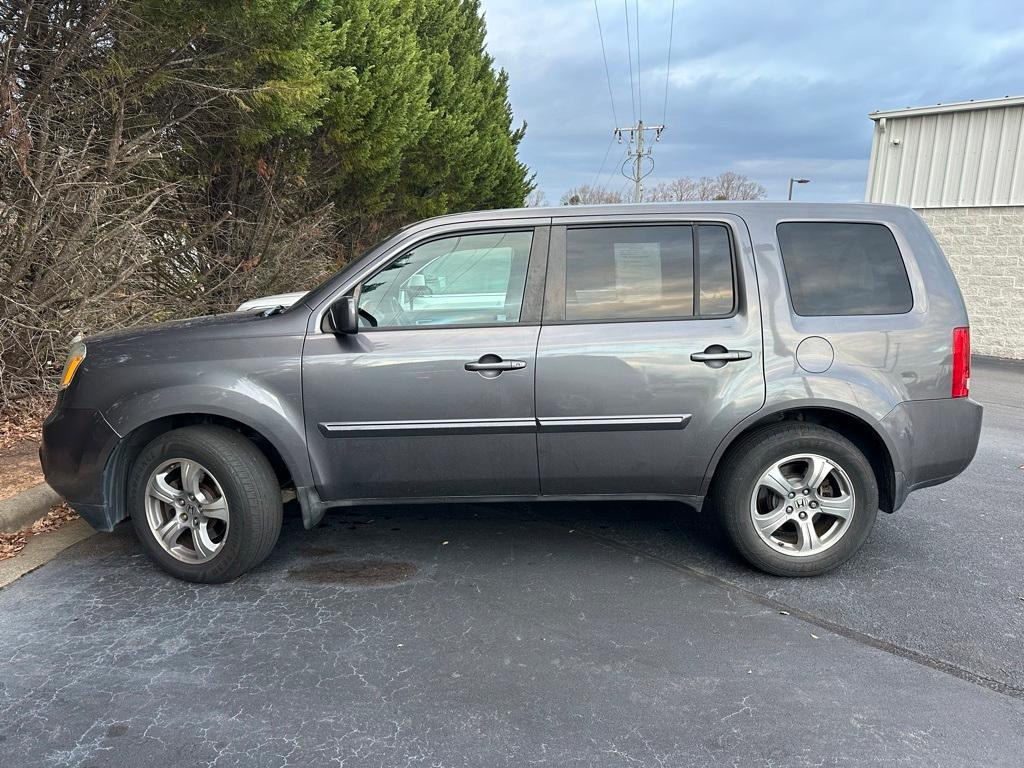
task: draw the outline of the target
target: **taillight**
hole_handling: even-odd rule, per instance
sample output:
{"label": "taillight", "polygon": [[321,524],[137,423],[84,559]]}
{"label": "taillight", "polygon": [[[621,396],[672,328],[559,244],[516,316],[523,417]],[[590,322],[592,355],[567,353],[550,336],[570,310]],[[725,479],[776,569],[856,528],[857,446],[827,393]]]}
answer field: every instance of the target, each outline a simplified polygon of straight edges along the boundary
{"label": "taillight", "polygon": [[970,327],[958,327],[953,329],[952,389],[950,394],[954,398],[965,397],[969,396],[970,376]]}

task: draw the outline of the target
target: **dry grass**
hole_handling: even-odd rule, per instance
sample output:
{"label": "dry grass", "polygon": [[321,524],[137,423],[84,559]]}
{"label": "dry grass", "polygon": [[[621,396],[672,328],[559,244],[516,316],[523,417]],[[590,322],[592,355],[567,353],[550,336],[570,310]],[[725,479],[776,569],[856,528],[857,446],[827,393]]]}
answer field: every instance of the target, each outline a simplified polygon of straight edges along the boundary
{"label": "dry grass", "polygon": [[30,537],[56,530],[68,522],[78,518],[78,514],[65,503],[60,506],[55,507],[42,518],[33,523],[30,527],[16,533],[0,534],[0,560],[4,560],[14,557],[24,549]]}

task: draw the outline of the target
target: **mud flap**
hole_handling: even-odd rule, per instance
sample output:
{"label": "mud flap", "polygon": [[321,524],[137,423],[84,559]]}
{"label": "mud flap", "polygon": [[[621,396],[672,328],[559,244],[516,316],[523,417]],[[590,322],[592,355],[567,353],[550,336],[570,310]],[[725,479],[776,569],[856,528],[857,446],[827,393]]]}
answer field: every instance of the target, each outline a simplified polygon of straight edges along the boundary
{"label": "mud flap", "polygon": [[319,495],[314,487],[296,487],[296,495],[300,505],[303,524],[305,529],[312,529],[320,523],[324,516],[326,510],[326,506],[320,498]]}

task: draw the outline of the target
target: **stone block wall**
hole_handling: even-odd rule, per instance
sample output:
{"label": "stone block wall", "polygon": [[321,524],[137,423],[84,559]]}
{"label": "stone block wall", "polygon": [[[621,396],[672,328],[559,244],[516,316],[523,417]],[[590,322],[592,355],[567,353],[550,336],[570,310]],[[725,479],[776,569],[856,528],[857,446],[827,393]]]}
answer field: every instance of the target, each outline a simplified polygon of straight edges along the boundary
{"label": "stone block wall", "polygon": [[1000,207],[928,208],[919,211],[942,247],[957,278],[967,306],[971,327],[972,352],[981,355],[1024,360],[1024,206]]}

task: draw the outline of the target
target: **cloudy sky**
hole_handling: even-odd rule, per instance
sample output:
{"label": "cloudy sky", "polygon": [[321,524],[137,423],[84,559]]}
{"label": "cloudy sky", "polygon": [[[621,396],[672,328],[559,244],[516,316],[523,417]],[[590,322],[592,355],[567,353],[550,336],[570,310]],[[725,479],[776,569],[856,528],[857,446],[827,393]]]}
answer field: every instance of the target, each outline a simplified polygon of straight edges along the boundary
{"label": "cloudy sky", "polygon": [[[644,122],[666,122],[668,129],[655,149],[654,180],[738,171],[766,185],[769,198],[784,198],[789,176],[812,178],[797,194],[807,200],[863,200],[872,124],[866,113],[880,109],[1024,94],[1024,17],[1019,0],[910,0],[865,2],[861,0],[676,0],[671,69],[667,65],[672,0],[639,0],[639,67],[636,60],[635,0],[628,0],[634,75],[638,74]],[[553,204],[571,185],[596,182],[621,190],[628,183],[617,173],[625,148],[613,144],[602,169],[614,121],[603,63],[594,0],[483,0],[490,52],[510,74],[512,103],[517,119],[529,122],[520,157],[536,172],[538,185]],[[630,86],[624,1],[597,0],[619,124],[632,123],[637,89]]]}

